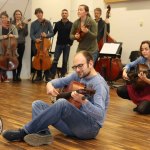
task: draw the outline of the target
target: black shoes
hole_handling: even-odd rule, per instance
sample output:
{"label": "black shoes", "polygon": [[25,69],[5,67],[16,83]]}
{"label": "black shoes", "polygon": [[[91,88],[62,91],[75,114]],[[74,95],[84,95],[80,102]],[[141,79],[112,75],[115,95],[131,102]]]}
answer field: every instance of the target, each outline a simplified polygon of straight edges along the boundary
{"label": "black shoes", "polygon": [[16,130],[7,130],[3,131],[2,135],[3,137],[4,138],[8,141],[23,141],[24,137],[27,135],[24,130],[25,129],[20,129]]}
{"label": "black shoes", "polygon": [[38,82],[42,81],[42,77],[38,77],[38,75],[35,80],[34,81],[34,82]]}
{"label": "black shoes", "polygon": [[134,108],[133,109],[134,112],[138,112],[138,107],[136,107]]}
{"label": "black shoes", "polygon": [[41,133],[43,132],[37,133],[29,134],[25,134],[27,133],[23,130],[25,129],[21,129],[17,130],[7,130],[3,131],[2,135],[4,139],[5,138],[8,141],[12,142],[15,141],[24,141],[30,145],[33,146],[37,146],[51,144],[53,140],[53,138],[50,132],[49,131],[45,132]]}
{"label": "black shoes", "polygon": [[19,77],[13,77],[13,82],[21,82],[21,78]]}
{"label": "black shoes", "polygon": [[65,74],[61,74],[60,78],[61,76],[61,78],[65,77]]}
{"label": "black shoes", "polygon": [[48,82],[52,80],[51,78],[47,77],[45,77],[45,81]]}

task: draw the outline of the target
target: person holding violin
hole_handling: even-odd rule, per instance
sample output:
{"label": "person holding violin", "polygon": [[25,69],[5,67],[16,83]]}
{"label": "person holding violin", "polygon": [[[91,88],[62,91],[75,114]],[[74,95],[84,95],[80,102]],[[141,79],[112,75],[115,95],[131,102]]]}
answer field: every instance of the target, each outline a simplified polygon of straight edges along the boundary
{"label": "person holding violin", "polygon": [[18,40],[17,51],[19,56],[18,57],[19,64],[17,68],[18,69],[13,70],[13,81],[21,81],[20,74],[21,74],[22,66],[22,61],[24,53],[25,47],[25,39],[28,34],[28,26],[27,22],[23,22],[22,13],[20,10],[15,10],[13,15],[14,19],[12,23],[15,25],[18,31],[18,37],[19,35]]}
{"label": "person holding violin", "polygon": [[[53,30],[53,26],[52,28],[51,22],[43,18],[43,10],[41,8],[37,8],[36,10],[35,8],[35,14],[37,18],[37,20],[35,20],[35,21],[31,23],[30,33],[31,41],[31,63],[32,61],[32,57],[36,55],[37,54],[37,50],[35,44],[41,42],[41,38],[43,37],[46,38],[50,38],[54,35]],[[42,70],[38,70],[37,72],[37,76],[35,80],[36,81],[41,81],[42,79]],[[49,81],[49,69],[47,70],[45,70],[44,73],[46,81]],[[31,70],[31,73],[35,72],[34,71],[33,67]]]}
{"label": "person holding violin", "polygon": [[88,52],[84,50],[77,53],[74,58],[72,67],[74,72],[67,76],[63,78],[58,78],[51,81],[47,83],[47,94],[50,94],[52,96],[58,96],[59,94],[57,88],[61,88],[69,85],[72,81],[76,81],[85,85],[85,86],[95,90],[95,95],[88,95],[80,94],[76,91],[71,91],[71,96],[73,101],[80,104],[80,108],[78,108],[74,105],[64,98],[60,98],[54,103],[49,106],[48,104],[43,101],[39,100],[33,102],[32,107],[32,117],[33,115],[32,121],[26,124],[22,129],[16,130],[5,130],[2,134],[3,138],[4,138],[8,141],[24,141],[30,145],[34,146],[38,146],[51,143],[53,139],[52,138],[50,130],[48,128],[49,124],[53,126],[64,134],[70,137],[75,137],[84,140],[91,139],[95,138],[98,134],[103,125],[109,101],[109,88],[105,80],[100,74],[95,71],[94,66],[93,68],[94,63],[92,55]]}
{"label": "person holding violin", "polygon": [[[17,39],[18,38],[18,34],[17,30],[14,25],[13,26],[9,20],[9,17],[6,11],[5,11],[3,12],[2,12],[0,16],[1,16],[0,19],[1,17],[2,25],[0,27],[0,57],[4,57],[5,53],[7,50],[7,48],[5,47],[10,46],[10,50],[11,49],[11,45],[6,45],[6,41],[5,43],[3,42],[9,38],[13,38]],[[10,82],[7,79],[7,73],[6,75],[7,67],[4,71],[4,69],[1,69],[4,67],[0,65],[0,71],[2,75],[1,76],[1,81],[4,82],[2,81],[6,82]],[[13,43],[15,45],[17,45],[17,43],[15,40],[14,42],[16,42],[15,44]],[[15,53],[17,56],[17,53],[15,49]],[[9,42],[8,44],[10,44]]]}
{"label": "person holding violin", "polygon": [[82,50],[86,50],[86,51],[90,52],[94,59],[94,63],[95,63],[98,57],[98,51],[97,36],[97,28],[96,23],[91,17],[89,13],[89,7],[87,5],[81,4],[83,5],[79,5],[78,12],[78,17],[79,17],[73,24],[70,34],[70,38],[73,40],[77,40],[79,42],[78,46],[77,51],[78,52]]}
{"label": "person holding violin", "polygon": [[69,14],[67,9],[63,9],[61,13],[62,19],[60,21],[56,22],[54,29],[54,35],[58,32],[57,40],[55,49],[54,58],[52,66],[50,70],[51,78],[53,79],[55,77],[57,68],[58,61],[61,54],[62,52],[63,54],[62,66],[61,71],[61,77],[64,77],[67,72],[67,66],[70,50],[70,48],[73,43],[73,42],[69,37],[72,25],[72,21],[71,23],[68,19]]}
{"label": "person holding violin", "polygon": [[[140,64],[144,64],[147,66],[148,70],[147,69],[148,75],[146,72],[140,71],[138,73],[138,79],[136,84],[136,82],[132,84],[128,84],[123,86],[121,86],[117,88],[117,92],[118,96],[124,99],[128,99],[131,100],[137,105],[133,110],[141,114],[150,114],[150,72],[148,72],[150,69],[150,41],[146,41],[142,41],[142,42],[140,46],[140,50],[141,56],[139,57],[134,61],[126,65],[123,69],[123,73],[122,75],[124,80],[129,80],[129,77],[128,72],[132,69],[130,68],[136,67]],[[137,87],[139,81],[144,83],[144,86],[142,86],[142,89],[139,89],[139,87]]]}
{"label": "person holding violin", "polygon": [[102,15],[102,11],[101,8],[95,8],[94,11],[95,20],[97,24],[98,27],[97,38],[98,43],[102,38],[103,40],[105,28],[106,26],[107,31],[105,32],[110,33],[110,27],[109,18],[106,18],[104,21],[101,16]]}

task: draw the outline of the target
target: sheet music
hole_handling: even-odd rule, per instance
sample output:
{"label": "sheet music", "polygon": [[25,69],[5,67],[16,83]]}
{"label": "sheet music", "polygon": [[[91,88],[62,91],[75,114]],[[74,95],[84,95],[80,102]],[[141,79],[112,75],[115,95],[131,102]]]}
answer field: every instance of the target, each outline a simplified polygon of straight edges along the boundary
{"label": "sheet music", "polygon": [[120,43],[104,43],[102,49],[101,48],[100,54],[116,54],[118,49],[120,45]]}

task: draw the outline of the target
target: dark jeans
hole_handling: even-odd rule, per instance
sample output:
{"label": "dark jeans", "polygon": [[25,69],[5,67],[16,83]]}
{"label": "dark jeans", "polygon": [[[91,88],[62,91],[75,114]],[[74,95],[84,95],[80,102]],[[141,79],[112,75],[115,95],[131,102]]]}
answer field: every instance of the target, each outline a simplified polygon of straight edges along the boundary
{"label": "dark jeans", "polygon": [[17,68],[18,69],[13,70],[13,78],[20,77],[20,75],[22,67],[22,61],[24,53],[25,47],[25,43],[18,43],[17,50],[18,54],[19,54],[18,58],[19,64]]}
{"label": "dark jeans", "polygon": [[61,75],[64,76],[66,74],[67,70],[67,66],[70,50],[70,45],[56,45],[54,56],[54,58],[52,66],[50,70],[51,75],[54,76],[56,75],[58,61],[62,52],[63,52],[63,58],[62,62]]}
{"label": "dark jeans", "polygon": [[[138,113],[143,114],[150,114],[150,101],[141,101],[141,102],[138,106],[137,104],[136,110]],[[121,86],[117,88],[117,92],[118,96],[124,99],[129,99],[130,101],[130,98],[128,94],[127,86],[125,85],[126,86]]]}
{"label": "dark jeans", "polygon": [[[42,78],[42,70],[36,70],[32,67],[32,61],[33,57],[37,54],[37,50],[35,46],[35,42],[33,41],[31,41],[31,73],[35,73],[35,71],[37,71],[37,77]],[[45,70],[44,73],[45,77],[47,77],[48,79],[49,75],[49,70]]]}

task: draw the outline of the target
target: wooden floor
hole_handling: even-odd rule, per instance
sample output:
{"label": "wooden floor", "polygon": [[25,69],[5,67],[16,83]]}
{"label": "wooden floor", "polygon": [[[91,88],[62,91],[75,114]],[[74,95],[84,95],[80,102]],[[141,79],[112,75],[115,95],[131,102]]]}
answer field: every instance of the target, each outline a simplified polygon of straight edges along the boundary
{"label": "wooden floor", "polygon": [[[32,147],[23,142],[16,142],[10,143],[6,141],[0,135],[0,150],[50,150],[48,149],[55,150],[150,150],[150,115],[139,115],[131,110],[136,106],[131,102],[127,101],[120,98],[116,95],[115,89],[110,89],[110,103],[105,123],[99,134],[96,139],[83,141],[83,140],[72,139],[65,136],[57,130],[52,127],[50,127],[54,137],[54,141],[51,145],[47,145],[38,147]],[[46,93],[45,87],[46,83],[34,84],[30,80],[25,80],[20,83],[0,83],[0,116],[3,120],[4,124],[4,129],[13,129],[20,128],[31,119],[31,104],[34,100],[41,99],[51,104],[50,97]]]}

